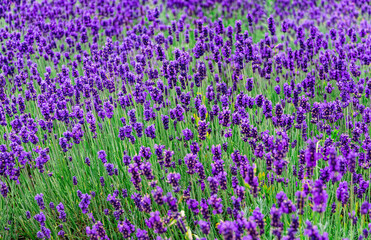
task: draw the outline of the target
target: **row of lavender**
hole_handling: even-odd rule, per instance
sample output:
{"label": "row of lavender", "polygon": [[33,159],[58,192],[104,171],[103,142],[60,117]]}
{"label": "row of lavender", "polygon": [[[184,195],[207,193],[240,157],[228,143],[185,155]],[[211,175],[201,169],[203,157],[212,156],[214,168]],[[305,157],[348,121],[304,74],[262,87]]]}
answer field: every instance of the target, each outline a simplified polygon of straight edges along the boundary
{"label": "row of lavender", "polygon": [[7,239],[31,238],[102,239],[264,239],[367,239],[370,233],[371,202],[369,185],[371,157],[370,123],[371,119],[370,99],[371,91],[371,6],[368,0],[289,1],[211,0],[204,1],[88,0],[5,1],[0,7],[1,72],[0,77],[0,193],[0,237]]}

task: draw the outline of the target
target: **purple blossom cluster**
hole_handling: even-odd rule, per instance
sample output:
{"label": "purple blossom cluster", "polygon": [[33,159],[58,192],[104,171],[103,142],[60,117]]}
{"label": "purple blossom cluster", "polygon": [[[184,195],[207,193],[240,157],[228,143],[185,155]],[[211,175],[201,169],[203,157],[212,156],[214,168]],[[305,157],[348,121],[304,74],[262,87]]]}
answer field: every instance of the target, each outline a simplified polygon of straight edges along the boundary
{"label": "purple blossom cluster", "polygon": [[0,189],[1,223],[10,239],[29,238],[49,239],[64,238],[115,239],[210,239],[241,240],[274,238],[279,239],[339,239],[350,236],[354,239],[367,239],[371,230],[371,199],[370,195],[371,139],[370,135],[371,111],[371,6],[368,0],[276,1],[232,0],[183,1],[133,0],[114,1],[109,0],[45,1],[5,1],[0,7],[0,63]]}

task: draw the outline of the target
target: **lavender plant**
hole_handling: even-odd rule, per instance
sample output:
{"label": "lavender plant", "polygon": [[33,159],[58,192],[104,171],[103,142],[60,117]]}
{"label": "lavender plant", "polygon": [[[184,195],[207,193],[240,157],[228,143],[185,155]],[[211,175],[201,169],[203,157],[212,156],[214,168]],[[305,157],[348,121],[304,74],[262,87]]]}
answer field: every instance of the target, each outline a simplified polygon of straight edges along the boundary
{"label": "lavender plant", "polygon": [[369,0],[275,1],[233,0],[168,1],[148,0],[53,0],[2,1],[0,8],[0,135],[0,238],[5,239],[203,239],[245,240],[254,239],[367,239],[371,230],[370,180],[371,154],[370,124],[371,120],[371,6]]}

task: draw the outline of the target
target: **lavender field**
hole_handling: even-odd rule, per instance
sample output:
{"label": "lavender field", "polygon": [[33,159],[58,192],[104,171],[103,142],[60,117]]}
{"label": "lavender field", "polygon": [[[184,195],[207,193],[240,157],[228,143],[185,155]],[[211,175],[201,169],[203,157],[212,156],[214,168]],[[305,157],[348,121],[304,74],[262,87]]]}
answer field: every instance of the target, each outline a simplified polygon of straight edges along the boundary
{"label": "lavender field", "polygon": [[0,3],[0,212],[0,239],[44,239],[239,240],[273,239],[286,240],[369,239],[371,235],[371,127],[371,0],[79,0],[5,0]]}

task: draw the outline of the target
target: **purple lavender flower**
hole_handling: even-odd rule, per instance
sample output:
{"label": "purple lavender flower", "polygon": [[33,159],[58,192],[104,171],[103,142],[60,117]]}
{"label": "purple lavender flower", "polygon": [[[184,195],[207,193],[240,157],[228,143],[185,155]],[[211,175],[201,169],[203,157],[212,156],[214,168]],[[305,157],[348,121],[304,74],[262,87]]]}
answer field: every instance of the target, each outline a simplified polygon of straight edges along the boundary
{"label": "purple lavender flower", "polygon": [[78,183],[76,176],[73,176],[73,184],[75,185],[79,184]]}
{"label": "purple lavender flower", "polygon": [[104,228],[102,223],[99,220],[98,222],[94,224],[90,229],[89,225],[87,228],[86,226],[86,233],[90,238],[91,239],[104,239],[108,240],[109,239]]}
{"label": "purple lavender flower", "polygon": [[210,232],[210,223],[206,221],[201,221],[203,220],[199,221],[198,222],[198,223],[200,227],[202,233],[206,235],[208,235]]}
{"label": "purple lavender flower", "polygon": [[35,199],[38,205],[41,210],[45,209],[45,206],[43,198],[43,194],[41,192],[39,195],[38,193],[35,197]]}
{"label": "purple lavender flower", "polygon": [[139,240],[149,240],[150,238],[147,231],[137,228],[137,232],[136,236],[138,239]]}
{"label": "purple lavender flower", "polygon": [[177,189],[179,186],[179,181],[181,177],[182,176],[178,173],[170,173],[169,175],[168,173],[167,180],[168,178],[168,183],[175,189]]}
{"label": "purple lavender flower", "polygon": [[150,213],[150,217],[149,219],[145,221],[147,226],[152,229],[154,229],[154,232],[157,234],[161,234],[166,232],[167,230],[163,221],[161,220],[159,211],[155,211],[157,212],[152,212]]}
{"label": "purple lavender flower", "polygon": [[222,235],[225,240],[230,239],[236,239],[236,238],[239,234],[238,227],[237,229],[237,224],[234,222],[228,221],[224,221],[226,222],[221,222],[218,226],[219,233]]}
{"label": "purple lavender flower", "polygon": [[64,207],[65,206],[61,203],[59,203],[56,207],[56,208],[59,213],[59,219],[61,219],[64,223],[66,220],[66,215]]}
{"label": "purple lavender flower", "polygon": [[325,186],[321,180],[316,180],[314,184],[312,191],[314,207],[313,205],[313,211],[319,212],[321,213],[325,211],[326,209],[328,199],[328,195],[326,191],[325,190]]}
{"label": "purple lavender flower", "polygon": [[82,194],[81,201],[79,204],[79,206],[81,209],[83,214],[86,214],[88,211],[88,207],[90,203],[91,197],[89,194]]}
{"label": "purple lavender flower", "polygon": [[268,28],[271,33],[271,35],[275,35],[276,28],[275,27],[275,22],[273,18],[271,17],[269,17],[267,21],[268,23]]}
{"label": "purple lavender flower", "polygon": [[339,202],[340,201],[344,207],[345,204],[346,205],[349,199],[348,186],[346,181],[342,182],[341,182],[336,192],[336,196]]}
{"label": "purple lavender flower", "polygon": [[[7,186],[4,182],[0,181],[0,191],[1,195],[5,198],[7,197],[8,191],[9,191]],[[35,199],[36,201],[36,196]]]}
{"label": "purple lavender flower", "polygon": [[152,139],[155,139],[156,137],[155,130],[156,132],[155,126],[154,124],[149,126],[145,129],[145,132],[146,136]]}
{"label": "purple lavender flower", "polygon": [[184,138],[185,141],[188,141],[193,139],[193,134],[191,130],[189,129],[186,129],[182,130],[182,131]]}
{"label": "purple lavender flower", "polygon": [[114,165],[111,163],[105,163],[104,165],[109,176],[113,176],[114,174]]}
{"label": "purple lavender flower", "polygon": [[99,152],[98,150],[98,158],[105,164],[107,162],[106,158],[107,156],[105,151],[104,150],[100,150]]}
{"label": "purple lavender flower", "polygon": [[46,217],[45,216],[43,212],[39,212],[41,213],[35,215],[34,218],[37,222],[39,222],[41,226],[45,226]]}
{"label": "purple lavender flower", "polygon": [[130,221],[126,219],[125,221],[119,221],[118,225],[118,229],[122,234],[124,239],[130,238],[131,234],[135,232],[135,227],[134,225],[130,223]]}
{"label": "purple lavender flower", "polygon": [[328,235],[325,231],[322,236],[320,234],[318,230],[317,226],[313,226],[311,222],[308,219],[306,222],[306,227],[304,231],[304,235],[308,236],[311,239],[321,239],[326,240],[328,239],[327,235]]}

